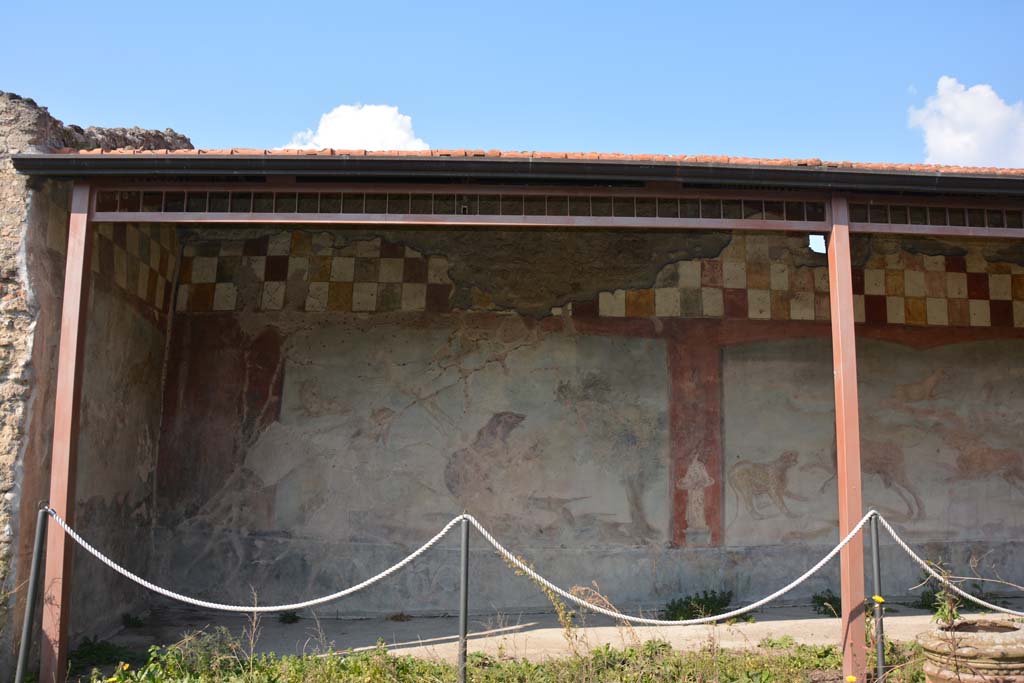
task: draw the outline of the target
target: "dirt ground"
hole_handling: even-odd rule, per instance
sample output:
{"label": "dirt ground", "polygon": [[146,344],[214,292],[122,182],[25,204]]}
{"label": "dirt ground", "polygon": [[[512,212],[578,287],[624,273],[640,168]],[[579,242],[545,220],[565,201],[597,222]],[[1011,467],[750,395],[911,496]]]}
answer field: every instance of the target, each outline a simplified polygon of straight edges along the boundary
{"label": "dirt ground", "polygon": [[[260,622],[259,651],[281,654],[297,654],[330,648],[355,651],[373,648],[381,638],[392,652],[442,660],[456,661],[458,620],[455,616],[378,619],[303,618],[291,625],[279,622],[276,615],[266,615]],[[840,619],[814,615],[809,607],[782,607],[755,612],[755,622],[712,626],[644,627],[627,628],[615,625],[609,618],[586,614],[583,628],[577,629],[574,636],[585,646],[608,644],[619,647],[650,639],[663,639],[677,649],[693,649],[713,641],[722,647],[739,649],[754,647],[763,639],[790,636],[800,644],[839,644]],[[554,614],[478,614],[470,616],[470,650],[536,661],[572,653],[565,633]],[[176,642],[186,632],[222,625],[238,635],[249,625],[245,616],[217,614],[175,607],[157,610],[147,616],[140,627],[123,629],[110,640],[132,648]],[[883,620],[887,638],[907,642],[933,625],[930,613],[902,606],[891,606],[894,611]],[[1020,610],[1024,601],[1016,600],[1013,607]]]}

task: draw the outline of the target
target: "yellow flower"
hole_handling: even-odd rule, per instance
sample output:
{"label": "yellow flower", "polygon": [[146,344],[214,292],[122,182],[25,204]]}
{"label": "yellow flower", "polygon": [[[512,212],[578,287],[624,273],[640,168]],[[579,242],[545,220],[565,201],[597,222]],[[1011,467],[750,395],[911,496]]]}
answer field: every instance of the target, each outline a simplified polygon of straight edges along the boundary
{"label": "yellow flower", "polygon": [[883,604],[885,601],[884,597],[880,596],[882,595],[872,595],[872,599],[875,603],[879,604]]}
{"label": "yellow flower", "polygon": [[845,677],[845,680],[849,683],[856,683],[857,679],[858,678],[854,675],[849,675]]}
{"label": "yellow flower", "polygon": [[129,664],[127,663],[123,663],[122,668],[123,670],[127,671],[129,668]]}

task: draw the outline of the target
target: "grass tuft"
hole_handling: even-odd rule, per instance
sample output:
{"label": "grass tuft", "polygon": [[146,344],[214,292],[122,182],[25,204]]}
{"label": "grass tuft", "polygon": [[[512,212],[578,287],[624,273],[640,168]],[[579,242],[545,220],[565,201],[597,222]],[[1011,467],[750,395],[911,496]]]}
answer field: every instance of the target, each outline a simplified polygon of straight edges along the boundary
{"label": "grass tuft", "polygon": [[[704,683],[791,683],[841,680],[841,655],[835,647],[798,645],[785,637],[762,642],[762,650],[736,651],[709,647],[688,651],[674,650],[666,641],[652,640],[620,648],[602,645],[572,656],[533,662],[522,659],[504,659],[481,653],[469,653],[469,679],[476,683],[653,683],[663,681],[690,681]],[[390,654],[382,642],[373,650],[357,653],[319,652],[300,656],[246,655],[246,645],[235,640],[222,628],[190,635],[181,642],[165,648],[151,648],[147,661],[115,666],[112,673],[93,672],[91,683],[330,683],[455,683],[457,676],[456,667],[446,663]],[[887,683],[909,683],[921,680],[921,652],[899,647],[889,662],[897,666]]]}
{"label": "grass tuft", "polygon": [[716,591],[712,590],[675,599],[666,604],[663,614],[663,618],[669,620],[685,620],[717,615],[725,611],[732,602],[733,595],[732,591]]}

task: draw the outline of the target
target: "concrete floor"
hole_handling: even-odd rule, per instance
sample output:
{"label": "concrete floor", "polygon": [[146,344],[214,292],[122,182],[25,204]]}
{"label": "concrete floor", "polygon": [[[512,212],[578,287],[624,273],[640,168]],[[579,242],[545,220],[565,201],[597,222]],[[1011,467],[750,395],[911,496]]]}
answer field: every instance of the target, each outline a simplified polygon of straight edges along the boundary
{"label": "concrete floor", "polygon": [[[259,651],[286,654],[323,651],[327,649],[360,651],[373,648],[381,638],[392,652],[454,662],[457,656],[457,617],[416,617],[404,621],[377,618],[344,620],[304,618],[294,624],[281,624],[275,615],[268,615],[260,621]],[[679,649],[695,649],[714,640],[720,647],[740,649],[755,647],[763,638],[789,636],[801,644],[838,644],[840,635],[840,619],[815,616],[809,607],[783,607],[755,612],[755,622],[716,626],[620,627],[605,617],[586,615],[584,627],[574,632],[580,649],[606,644],[620,647],[651,639],[663,639]],[[471,616],[469,650],[501,656],[540,660],[569,654],[572,650],[554,614],[492,614]],[[237,635],[249,625],[246,616],[215,614],[177,607],[157,610],[150,614],[142,627],[123,630],[110,640],[123,645],[145,649],[148,645],[173,643],[191,631],[223,625]],[[907,642],[932,625],[930,613],[901,606],[892,606],[898,612],[889,614],[884,621],[887,638]],[[1023,600],[1016,600],[1013,609],[1021,609]]]}

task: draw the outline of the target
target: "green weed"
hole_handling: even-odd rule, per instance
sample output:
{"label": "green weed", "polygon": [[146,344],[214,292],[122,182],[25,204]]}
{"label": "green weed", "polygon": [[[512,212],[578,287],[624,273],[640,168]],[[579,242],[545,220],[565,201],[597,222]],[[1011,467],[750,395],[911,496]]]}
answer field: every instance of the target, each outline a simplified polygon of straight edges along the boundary
{"label": "green weed", "polygon": [[128,613],[122,613],[122,625],[126,628],[139,628],[144,625],[144,621],[138,616]]}
{"label": "green weed", "polygon": [[725,611],[732,602],[733,595],[732,591],[716,591],[712,590],[675,599],[668,603],[663,611],[663,618],[669,620],[685,620],[716,615]]}
{"label": "green weed", "polygon": [[[763,644],[761,651],[733,651],[712,647],[680,652],[663,641],[653,640],[620,649],[605,644],[578,655],[533,662],[522,659],[502,659],[481,653],[471,653],[468,659],[469,679],[476,683],[653,683],[663,681],[681,681],[729,683],[797,683],[803,681],[838,680],[842,657],[836,647],[797,645],[785,636]],[[455,683],[457,676],[456,667],[446,663],[390,654],[382,643],[372,650],[357,653],[319,652],[301,656],[245,655],[246,646],[234,639],[223,629],[193,634],[177,644],[164,648],[152,647],[146,662],[117,667],[112,674],[93,673],[92,683],[426,683]],[[888,683],[908,683],[920,680],[920,653],[903,647],[894,652],[890,663],[897,667]]]}
{"label": "green weed", "polygon": [[840,616],[841,605],[841,601],[840,597],[834,594],[829,588],[823,591],[812,595],[812,608],[815,613],[820,615],[836,617]]}

